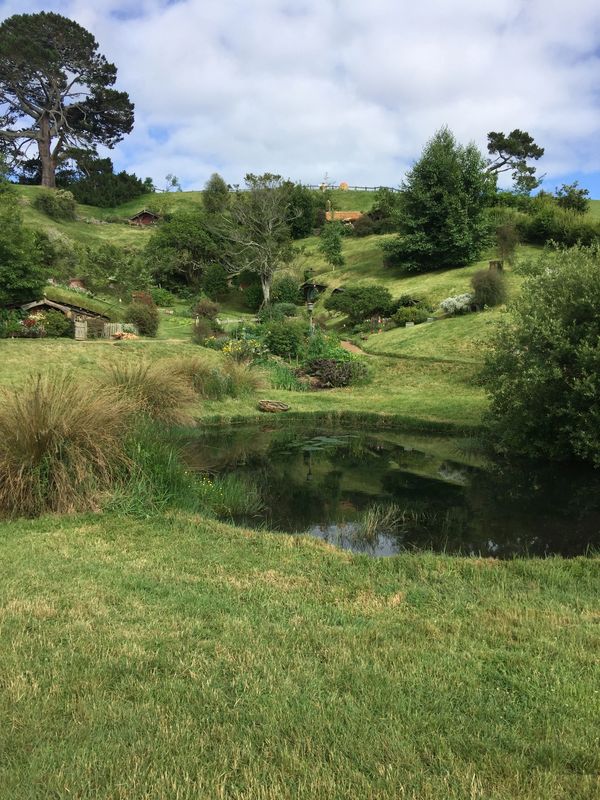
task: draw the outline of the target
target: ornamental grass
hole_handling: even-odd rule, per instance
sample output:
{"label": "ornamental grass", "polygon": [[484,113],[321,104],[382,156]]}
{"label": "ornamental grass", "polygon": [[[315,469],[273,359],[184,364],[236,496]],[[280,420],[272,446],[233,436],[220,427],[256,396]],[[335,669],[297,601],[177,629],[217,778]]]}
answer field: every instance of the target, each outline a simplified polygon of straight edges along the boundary
{"label": "ornamental grass", "polygon": [[0,395],[0,512],[5,516],[36,516],[45,512],[64,513],[98,509],[100,497],[112,489],[130,463],[123,445],[136,404],[129,399],[120,397],[108,388],[98,392],[64,373],[33,376],[22,389],[4,390]]}

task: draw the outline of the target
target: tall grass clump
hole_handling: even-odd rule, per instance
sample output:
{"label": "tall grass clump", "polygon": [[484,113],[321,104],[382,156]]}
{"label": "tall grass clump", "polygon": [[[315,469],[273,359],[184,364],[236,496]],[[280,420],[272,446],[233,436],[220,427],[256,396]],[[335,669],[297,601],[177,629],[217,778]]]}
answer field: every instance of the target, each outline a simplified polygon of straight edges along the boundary
{"label": "tall grass clump", "polygon": [[220,518],[233,520],[243,518],[257,517],[264,509],[264,504],[259,488],[248,480],[232,474],[212,476],[204,476],[198,483],[198,494],[202,509],[210,511]]}
{"label": "tall grass clump", "polygon": [[219,400],[228,397],[238,398],[252,394],[264,385],[263,375],[259,370],[246,364],[238,363],[231,359],[221,364],[212,363],[194,355],[193,357],[175,359],[169,362],[172,374],[176,374],[185,380],[193,389],[196,394],[205,399],[212,400]]}
{"label": "tall grass clump", "polygon": [[100,391],[81,384],[73,377],[66,374],[49,374],[30,378],[23,389],[3,391],[0,397],[0,513],[10,516],[36,516],[45,512],[64,513],[97,509],[101,495],[112,489],[130,462],[123,445],[136,404],[107,388]]}
{"label": "tall grass clump", "polygon": [[154,420],[169,424],[182,425],[192,423],[192,418],[189,412],[189,406],[196,401],[196,397],[191,385],[184,375],[172,370],[166,361],[151,363],[140,361],[135,363],[125,362],[111,364],[103,377],[104,385],[116,389],[135,402],[142,413]]}

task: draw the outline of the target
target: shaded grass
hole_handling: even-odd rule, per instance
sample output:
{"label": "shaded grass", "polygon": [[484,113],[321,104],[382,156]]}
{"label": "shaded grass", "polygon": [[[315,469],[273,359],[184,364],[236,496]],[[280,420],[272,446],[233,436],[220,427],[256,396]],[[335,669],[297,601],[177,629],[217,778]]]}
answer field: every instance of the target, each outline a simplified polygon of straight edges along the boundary
{"label": "shaded grass", "polygon": [[326,798],[534,800],[590,799],[598,794],[600,708],[597,683],[599,560],[591,559],[500,562],[424,555],[375,560],[336,551],[311,539],[254,533],[179,513],[141,521],[112,515],[0,525],[0,557],[4,566],[0,586],[0,779],[10,800],[52,797],[136,800],[151,798]]}

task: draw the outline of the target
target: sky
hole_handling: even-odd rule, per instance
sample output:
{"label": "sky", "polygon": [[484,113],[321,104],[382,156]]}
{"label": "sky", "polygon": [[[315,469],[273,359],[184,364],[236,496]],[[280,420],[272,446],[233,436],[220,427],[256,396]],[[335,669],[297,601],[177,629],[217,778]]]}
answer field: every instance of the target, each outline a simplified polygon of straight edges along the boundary
{"label": "sky", "polygon": [[446,124],[462,144],[473,140],[485,153],[488,131],[527,130],[546,151],[537,168],[548,191],[575,180],[600,199],[600,2],[596,0],[341,0],[98,0],[0,0],[0,20],[15,14],[54,11],[76,20],[95,35],[102,53],[118,67],[117,88],[127,91],[135,105],[135,130],[110,153],[117,167],[151,179],[162,189],[168,172],[177,176],[185,189],[200,189],[215,170],[231,183],[241,183],[246,173],[272,172],[304,183],[320,183],[326,174],[334,184],[398,186],[430,137]]}

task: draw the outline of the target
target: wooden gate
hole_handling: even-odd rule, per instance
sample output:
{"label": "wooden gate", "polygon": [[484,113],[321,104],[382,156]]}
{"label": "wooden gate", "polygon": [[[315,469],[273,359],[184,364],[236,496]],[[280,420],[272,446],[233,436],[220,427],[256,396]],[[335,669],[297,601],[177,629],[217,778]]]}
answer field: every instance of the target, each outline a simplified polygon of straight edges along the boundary
{"label": "wooden gate", "polygon": [[87,339],[87,320],[75,320],[74,325],[74,338],[79,341]]}

